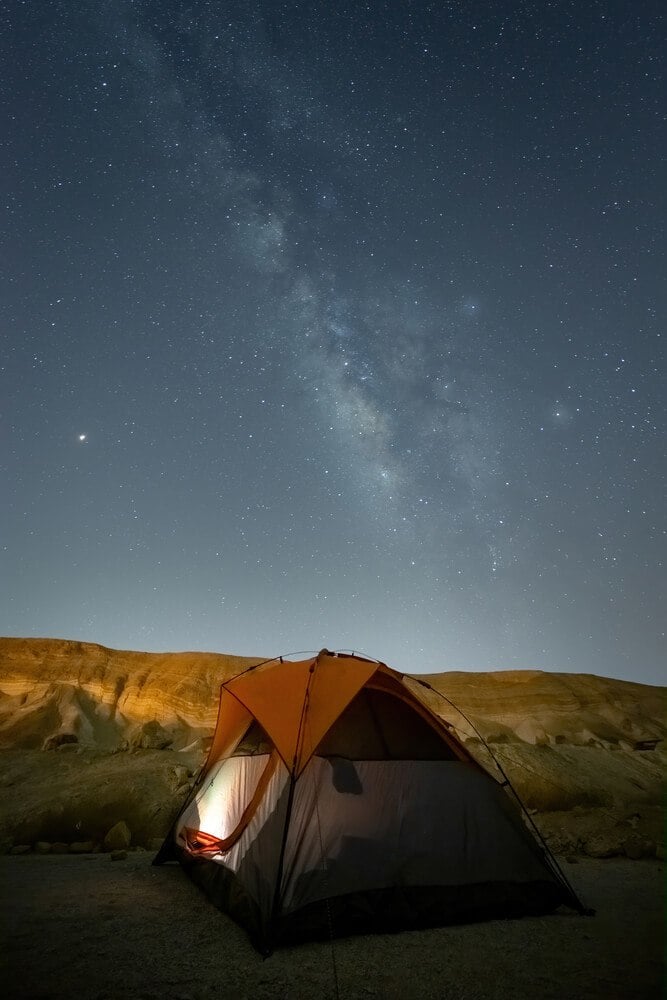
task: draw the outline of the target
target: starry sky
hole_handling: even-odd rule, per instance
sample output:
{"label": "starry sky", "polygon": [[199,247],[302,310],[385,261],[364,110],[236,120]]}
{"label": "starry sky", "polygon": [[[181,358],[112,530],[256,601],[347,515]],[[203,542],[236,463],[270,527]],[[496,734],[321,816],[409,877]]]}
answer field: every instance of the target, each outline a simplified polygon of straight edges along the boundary
{"label": "starry sky", "polygon": [[267,656],[322,648],[357,649],[406,671],[533,668],[585,672],[660,684],[665,654],[664,390],[666,109],[664,4],[659,0],[434,2],[82,0],[9,1],[0,14],[0,181],[2,205],[0,288],[1,526],[0,631],[8,635],[66,637],[143,650],[207,650]]}

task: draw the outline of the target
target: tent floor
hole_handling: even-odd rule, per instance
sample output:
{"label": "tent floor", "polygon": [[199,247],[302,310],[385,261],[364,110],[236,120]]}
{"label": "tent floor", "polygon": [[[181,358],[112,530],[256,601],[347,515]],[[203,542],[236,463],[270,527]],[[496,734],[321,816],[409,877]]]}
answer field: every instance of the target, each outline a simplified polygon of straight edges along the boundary
{"label": "tent floor", "polygon": [[461,886],[416,886],[396,887],[360,892],[318,901],[278,919],[275,937],[279,945],[309,940],[369,933],[390,933],[436,926],[547,914],[567,901],[564,890],[555,883],[545,881],[525,883],[494,882]]}

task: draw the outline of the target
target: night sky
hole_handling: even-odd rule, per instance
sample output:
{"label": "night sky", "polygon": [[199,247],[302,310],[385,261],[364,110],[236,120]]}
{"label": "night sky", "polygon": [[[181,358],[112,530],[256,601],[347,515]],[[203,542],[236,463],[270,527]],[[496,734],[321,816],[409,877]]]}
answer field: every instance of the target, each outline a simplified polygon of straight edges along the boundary
{"label": "night sky", "polygon": [[9,635],[66,637],[143,650],[207,650],[266,656],[322,648],[354,648],[406,671],[531,668],[583,672],[660,683],[665,656],[663,331],[665,323],[666,29],[663,0],[523,2],[172,2],[168,0],[10,0],[0,15],[2,243],[0,301],[2,439],[0,632]]}

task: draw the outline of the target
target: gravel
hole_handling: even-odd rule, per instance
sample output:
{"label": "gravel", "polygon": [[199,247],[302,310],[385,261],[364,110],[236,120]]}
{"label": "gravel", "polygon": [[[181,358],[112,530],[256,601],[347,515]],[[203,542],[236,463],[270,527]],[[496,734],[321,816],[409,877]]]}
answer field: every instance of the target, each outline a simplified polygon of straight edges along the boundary
{"label": "gravel", "polygon": [[598,911],[592,919],[561,911],[549,917],[499,921],[382,936],[366,936],[283,949],[264,961],[250,945],[243,931],[208,902],[178,866],[151,867],[152,854],[134,851],[114,864],[107,855],[29,855],[0,857],[2,893],[3,995],[9,998],[107,1000],[270,1000],[322,1000],[339,997],[349,1000],[446,1000],[562,1000],[563,996],[587,1000],[652,1000],[662,993],[663,864],[655,860],[586,860],[562,865],[583,901]]}

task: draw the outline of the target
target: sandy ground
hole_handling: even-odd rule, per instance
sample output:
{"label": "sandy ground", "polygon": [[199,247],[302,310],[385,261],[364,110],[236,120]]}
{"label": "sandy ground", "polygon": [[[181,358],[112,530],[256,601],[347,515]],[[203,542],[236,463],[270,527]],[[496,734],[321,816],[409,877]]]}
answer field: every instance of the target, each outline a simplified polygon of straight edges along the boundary
{"label": "sandy ground", "polygon": [[58,998],[156,1000],[269,1000],[310,1000],[339,997],[355,1000],[507,1000],[576,998],[580,1000],[646,1000],[662,996],[663,863],[658,861],[588,860],[562,865],[581,897],[598,912],[590,919],[563,911],[548,917],[486,923],[385,936],[357,937],[281,950],[265,961],[250,946],[242,930],[211,906],[178,866],[151,867],[152,854],[138,852],[114,863],[108,855],[1,857],[3,961],[2,992],[8,998]]}

